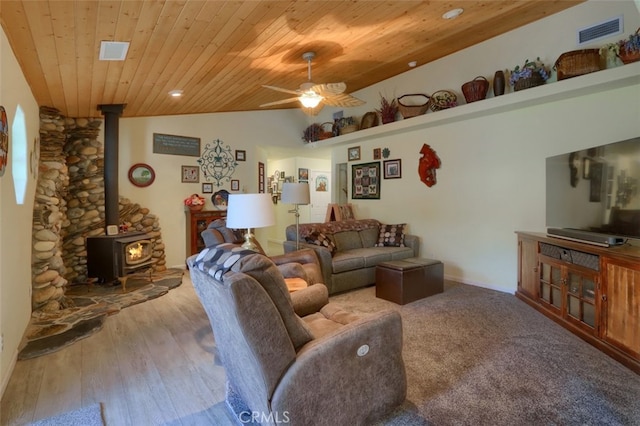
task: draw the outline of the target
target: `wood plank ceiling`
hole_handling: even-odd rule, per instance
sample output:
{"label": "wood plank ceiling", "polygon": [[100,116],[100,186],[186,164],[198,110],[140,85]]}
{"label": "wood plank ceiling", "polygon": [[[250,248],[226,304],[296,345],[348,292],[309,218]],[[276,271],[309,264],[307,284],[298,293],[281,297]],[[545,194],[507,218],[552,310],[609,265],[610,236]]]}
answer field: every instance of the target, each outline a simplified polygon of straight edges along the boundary
{"label": "wood plank ceiling", "polygon": [[[320,83],[345,81],[349,93],[408,70],[407,63],[414,60],[421,65],[578,4],[584,0],[541,1],[537,0],[363,1],[203,1],[196,0],[134,1],[1,0],[0,5],[1,24],[39,105],[55,107],[69,117],[97,117],[97,104],[127,104],[123,116],[127,117],[257,110],[261,104],[286,98],[290,95],[262,88],[266,84],[295,90],[307,80],[307,70],[301,54],[314,50],[317,55],[313,62],[313,82]],[[131,42],[126,60],[119,62],[97,60],[102,40]],[[465,12],[454,20],[444,20],[442,14],[459,6]],[[167,94],[174,89],[184,90],[184,95],[176,100]],[[297,102],[278,107],[298,107]]]}

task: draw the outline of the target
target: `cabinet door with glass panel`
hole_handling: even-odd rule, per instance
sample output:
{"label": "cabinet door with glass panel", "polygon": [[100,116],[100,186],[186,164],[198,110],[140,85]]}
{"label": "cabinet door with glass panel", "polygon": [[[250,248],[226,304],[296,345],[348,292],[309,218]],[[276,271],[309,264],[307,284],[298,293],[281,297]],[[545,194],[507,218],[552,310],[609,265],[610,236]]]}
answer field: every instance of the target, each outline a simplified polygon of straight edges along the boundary
{"label": "cabinet door with glass panel", "polygon": [[562,317],[573,324],[592,334],[596,334],[598,322],[596,296],[599,278],[598,272],[576,265],[568,264],[564,262],[540,256],[540,281],[540,300],[547,309]]}
{"label": "cabinet door with glass panel", "polygon": [[572,266],[566,268],[566,302],[564,316],[566,320],[575,325],[592,334],[597,334],[598,321],[596,297],[597,288],[599,287],[599,273]]}
{"label": "cabinet door with glass panel", "polygon": [[541,255],[539,258],[539,296],[543,306],[557,315],[561,317],[563,308],[563,287],[564,283],[563,270],[563,265],[559,262]]}

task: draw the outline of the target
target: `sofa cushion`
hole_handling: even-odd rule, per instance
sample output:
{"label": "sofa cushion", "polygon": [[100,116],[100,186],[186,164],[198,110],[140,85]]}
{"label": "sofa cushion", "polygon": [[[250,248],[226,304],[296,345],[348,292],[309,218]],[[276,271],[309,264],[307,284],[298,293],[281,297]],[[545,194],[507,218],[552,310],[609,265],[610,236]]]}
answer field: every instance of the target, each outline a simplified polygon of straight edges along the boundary
{"label": "sofa cushion", "polygon": [[370,247],[375,247],[378,240],[379,233],[379,229],[377,228],[372,228],[361,230],[359,234],[360,234],[361,243],[363,248]]}
{"label": "sofa cushion", "polygon": [[361,253],[356,253],[356,250],[352,250],[348,251],[342,252],[337,252],[332,261],[333,274],[360,269],[364,268],[365,263],[364,258]]}
{"label": "sofa cushion", "polygon": [[394,225],[381,225],[379,231],[378,241],[376,246],[381,247],[404,247],[404,240],[405,230],[406,224],[396,224]]}
{"label": "sofa cushion", "polygon": [[333,235],[338,252],[359,248],[362,248],[362,244],[359,233],[358,231],[344,231],[342,232],[338,232]]}
{"label": "sofa cushion", "polygon": [[337,252],[337,248],[333,241],[328,237],[324,234],[318,231],[312,231],[305,239],[306,242],[324,247],[330,251],[332,256]]}

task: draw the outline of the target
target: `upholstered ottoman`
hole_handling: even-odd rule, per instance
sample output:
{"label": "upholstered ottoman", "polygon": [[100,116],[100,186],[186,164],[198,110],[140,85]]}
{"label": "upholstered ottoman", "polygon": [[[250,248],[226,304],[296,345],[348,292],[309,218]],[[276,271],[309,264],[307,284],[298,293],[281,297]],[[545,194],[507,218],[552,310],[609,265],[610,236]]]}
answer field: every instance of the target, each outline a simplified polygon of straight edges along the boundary
{"label": "upholstered ottoman", "polygon": [[443,292],[443,263],[438,260],[418,258],[409,258],[407,259],[383,262],[376,266],[376,297],[391,301],[398,304],[403,305],[419,299]]}

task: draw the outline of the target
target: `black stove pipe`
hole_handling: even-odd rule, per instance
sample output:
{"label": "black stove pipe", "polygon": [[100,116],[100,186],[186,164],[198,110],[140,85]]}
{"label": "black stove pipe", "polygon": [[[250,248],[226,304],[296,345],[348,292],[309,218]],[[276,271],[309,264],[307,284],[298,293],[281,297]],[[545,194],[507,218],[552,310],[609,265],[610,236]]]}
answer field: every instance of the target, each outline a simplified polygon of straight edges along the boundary
{"label": "black stove pipe", "polygon": [[127,104],[102,104],[97,107],[105,117],[104,134],[104,180],[105,202],[105,234],[110,225],[115,225],[117,230],[119,223],[119,199],[118,176],[118,166],[119,118]]}

